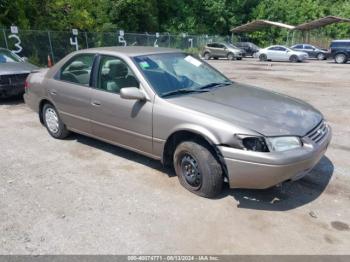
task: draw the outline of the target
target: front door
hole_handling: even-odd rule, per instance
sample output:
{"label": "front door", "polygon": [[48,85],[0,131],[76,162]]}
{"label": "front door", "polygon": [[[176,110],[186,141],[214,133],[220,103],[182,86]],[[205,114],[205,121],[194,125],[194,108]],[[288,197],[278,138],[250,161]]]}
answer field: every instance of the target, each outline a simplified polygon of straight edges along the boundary
{"label": "front door", "polygon": [[101,56],[99,64],[96,85],[92,90],[91,97],[91,122],[93,135],[105,140],[136,151],[145,153],[152,154],[152,117],[153,103],[148,101],[128,100],[121,98],[119,93],[122,88],[129,87],[136,87],[140,88],[139,82],[130,68],[125,61],[117,57],[111,56]]}

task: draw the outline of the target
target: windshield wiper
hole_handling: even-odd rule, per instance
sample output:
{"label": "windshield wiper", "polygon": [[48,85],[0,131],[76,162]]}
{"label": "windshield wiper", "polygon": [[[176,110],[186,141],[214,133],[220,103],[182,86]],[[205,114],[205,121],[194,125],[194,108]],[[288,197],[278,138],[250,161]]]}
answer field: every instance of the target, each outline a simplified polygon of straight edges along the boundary
{"label": "windshield wiper", "polygon": [[233,82],[228,82],[229,81],[225,82],[216,82],[210,83],[206,85],[200,87],[199,89],[201,90],[205,89],[216,88],[224,86],[231,85],[232,83]]}
{"label": "windshield wiper", "polygon": [[165,97],[178,94],[194,93],[198,93],[207,92],[206,90],[202,90],[189,88],[182,88],[184,89],[179,89],[166,92],[161,95],[163,97]]}

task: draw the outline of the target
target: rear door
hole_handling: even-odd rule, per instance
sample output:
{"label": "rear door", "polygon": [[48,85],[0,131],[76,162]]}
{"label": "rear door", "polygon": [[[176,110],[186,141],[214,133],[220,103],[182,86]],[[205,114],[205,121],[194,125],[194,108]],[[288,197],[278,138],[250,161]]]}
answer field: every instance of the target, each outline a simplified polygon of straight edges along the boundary
{"label": "rear door", "polygon": [[91,81],[91,74],[95,58],[95,54],[90,53],[88,54],[79,54],[71,58],[52,79],[48,80],[48,93],[55,106],[59,112],[61,118],[68,128],[90,134],[91,130],[89,119],[91,88],[90,89]]}
{"label": "rear door", "polygon": [[114,56],[101,55],[99,59],[95,84],[91,94],[91,122],[93,135],[102,139],[143,153],[152,154],[152,117],[153,103],[149,101],[127,100],[120,97],[120,89],[127,87],[135,87],[140,88],[140,83],[131,69],[125,61],[118,57]]}
{"label": "rear door", "polygon": [[314,47],[310,45],[304,45],[304,50],[302,51],[306,53],[310,56],[308,57],[314,57],[312,58],[316,57],[316,53]]}

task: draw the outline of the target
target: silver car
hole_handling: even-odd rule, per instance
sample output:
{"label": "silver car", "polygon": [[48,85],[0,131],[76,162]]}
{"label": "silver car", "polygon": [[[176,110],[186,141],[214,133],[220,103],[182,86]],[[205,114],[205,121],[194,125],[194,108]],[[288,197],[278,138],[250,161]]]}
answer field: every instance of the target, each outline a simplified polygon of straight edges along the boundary
{"label": "silver car", "polygon": [[201,54],[204,59],[208,60],[212,58],[216,59],[221,58],[226,58],[229,60],[235,60],[233,59],[241,60],[245,52],[245,51],[229,43],[208,43],[203,49]]}
{"label": "silver car", "polygon": [[173,167],[182,185],[190,191],[204,197],[215,197],[222,189],[223,184],[226,180],[232,188],[267,188],[287,180],[299,179],[310,171],[322,157],[331,139],[331,129],[320,112],[305,102],[259,88],[233,82],[205,62],[178,50],[173,49],[142,47],[111,47],[84,50],[72,53],[51,68],[32,74],[28,77],[25,98],[26,104],[36,112],[52,137],[62,139],[72,131],[114,144],[161,161],[164,165]]}
{"label": "silver car", "polygon": [[256,55],[259,59],[261,61],[284,61],[297,62],[301,62],[309,58],[308,54],[304,52],[296,51],[284,46],[276,45],[274,45],[263,49],[260,49],[258,53],[256,53]]}

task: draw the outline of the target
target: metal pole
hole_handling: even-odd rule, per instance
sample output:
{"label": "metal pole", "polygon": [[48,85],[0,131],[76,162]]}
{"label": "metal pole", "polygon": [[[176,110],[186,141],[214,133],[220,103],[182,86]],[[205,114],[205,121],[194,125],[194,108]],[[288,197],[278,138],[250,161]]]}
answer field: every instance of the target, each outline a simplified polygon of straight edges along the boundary
{"label": "metal pole", "polygon": [[88,43],[87,33],[85,30],[85,35],[86,47],[89,48]]}
{"label": "metal pole", "polygon": [[50,31],[46,32],[48,33],[48,38],[50,46],[50,47],[52,58],[53,63],[55,63],[55,61],[53,49],[51,40]]}
{"label": "metal pole", "polygon": [[6,33],[5,29],[3,29],[3,33],[6,47],[8,50],[8,45]]}

